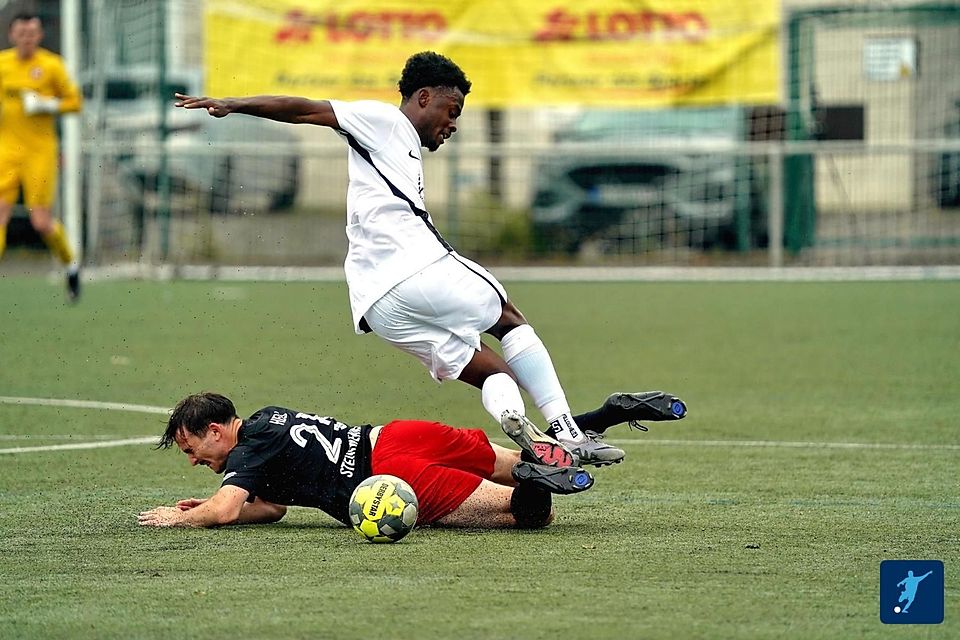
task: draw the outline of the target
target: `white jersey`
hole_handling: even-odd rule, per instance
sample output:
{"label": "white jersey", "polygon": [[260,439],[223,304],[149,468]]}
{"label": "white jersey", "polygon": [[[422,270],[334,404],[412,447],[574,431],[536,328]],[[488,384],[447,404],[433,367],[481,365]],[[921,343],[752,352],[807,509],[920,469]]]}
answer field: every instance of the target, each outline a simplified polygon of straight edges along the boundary
{"label": "white jersey", "polygon": [[330,100],[342,134],[350,145],[346,232],[349,245],[344,266],[355,330],[361,334],[360,322],[370,306],[396,285],[452,251],[436,230],[424,204],[422,152],[420,138],[413,125],[398,107],[378,101],[349,102]]}

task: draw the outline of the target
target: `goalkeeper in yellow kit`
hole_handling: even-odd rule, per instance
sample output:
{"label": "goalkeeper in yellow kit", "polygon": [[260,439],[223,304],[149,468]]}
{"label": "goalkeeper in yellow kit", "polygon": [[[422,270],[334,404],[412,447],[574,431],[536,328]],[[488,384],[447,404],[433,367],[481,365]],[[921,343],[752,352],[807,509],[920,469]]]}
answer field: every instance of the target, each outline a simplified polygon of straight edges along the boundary
{"label": "goalkeeper in yellow kit", "polygon": [[79,268],[62,224],[51,216],[56,191],[58,172],[58,142],[55,117],[60,113],[80,111],[82,101],[79,91],[68,75],[61,57],[39,46],[43,37],[41,21],[35,14],[19,14],[10,23],[9,38],[13,48],[0,51],[0,257],[6,246],[6,230],[21,186],[32,225],[59,260],[67,266],[68,297],[74,302],[79,294]]}

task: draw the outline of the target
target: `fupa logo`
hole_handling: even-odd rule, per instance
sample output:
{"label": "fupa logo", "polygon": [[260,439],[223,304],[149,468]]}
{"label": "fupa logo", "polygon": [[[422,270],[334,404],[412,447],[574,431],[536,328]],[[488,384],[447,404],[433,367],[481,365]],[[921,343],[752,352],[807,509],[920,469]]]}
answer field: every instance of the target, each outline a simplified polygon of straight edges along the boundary
{"label": "fupa logo", "polygon": [[938,624],[944,621],[944,566],[942,561],[934,560],[887,560],[880,563],[880,620],[886,624]]}

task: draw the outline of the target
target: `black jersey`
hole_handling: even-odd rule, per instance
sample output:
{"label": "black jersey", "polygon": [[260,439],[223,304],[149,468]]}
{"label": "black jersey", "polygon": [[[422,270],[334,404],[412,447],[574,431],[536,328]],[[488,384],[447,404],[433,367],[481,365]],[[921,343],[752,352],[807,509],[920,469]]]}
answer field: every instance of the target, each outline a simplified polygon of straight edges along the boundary
{"label": "black jersey", "polygon": [[348,502],[353,491],[362,480],[371,475],[370,425],[350,426],[331,418],[270,406],[258,411],[245,420],[239,431],[237,446],[228,454],[222,485],[237,486],[250,492],[249,502],[256,497],[275,504],[315,507],[346,524],[348,520]]}

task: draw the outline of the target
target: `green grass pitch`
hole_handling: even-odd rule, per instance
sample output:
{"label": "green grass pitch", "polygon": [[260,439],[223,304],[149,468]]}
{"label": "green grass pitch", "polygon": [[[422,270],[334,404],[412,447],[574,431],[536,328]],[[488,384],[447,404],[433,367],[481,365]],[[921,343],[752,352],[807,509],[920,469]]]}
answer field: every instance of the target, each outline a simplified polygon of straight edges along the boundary
{"label": "green grass pitch", "polygon": [[[689,418],[640,433],[619,426],[610,437],[629,452],[624,464],[596,471],[597,485],[583,495],[557,498],[557,522],[541,532],[418,529],[398,545],[370,546],[319,512],[294,508],[280,524],[197,531],[142,529],[135,524],[138,510],[214,491],[219,479],[204,468],[190,468],[184,455],[141,445],[85,450],[0,453],[0,638],[733,638],[960,637],[960,282],[789,284],[557,284],[507,283],[509,291],[548,346],[575,411],[593,408],[614,390],[667,389],[688,401]],[[232,397],[243,416],[270,402],[324,413],[348,422],[381,422],[396,418],[432,418],[463,426],[484,426],[497,441],[505,442],[472,389],[457,383],[434,384],[418,363],[372,336],[353,336],[344,284],[97,282],[87,286],[79,306],[66,307],[60,288],[27,276],[0,278],[0,396],[92,400],[168,407],[188,392],[214,389]],[[163,431],[164,415],[22,404],[0,403],[0,449],[154,436]],[[885,627],[878,618],[878,564],[885,559],[940,559],[946,566],[946,621],[936,628]]]}

